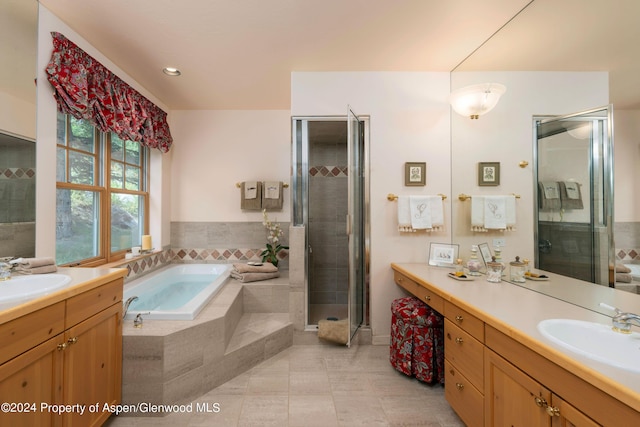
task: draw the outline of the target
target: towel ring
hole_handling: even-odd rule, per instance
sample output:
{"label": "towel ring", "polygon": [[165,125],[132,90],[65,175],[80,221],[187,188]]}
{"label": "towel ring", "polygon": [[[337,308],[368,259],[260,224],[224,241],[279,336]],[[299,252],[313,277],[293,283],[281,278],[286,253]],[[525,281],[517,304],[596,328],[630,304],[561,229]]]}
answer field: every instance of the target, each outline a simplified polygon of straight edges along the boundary
{"label": "towel ring", "polygon": [[[466,201],[472,198],[472,197],[473,196],[462,193],[460,195],[459,193],[458,199],[461,201]],[[512,194],[516,199],[520,199],[522,197],[518,194],[512,193]]]}
{"label": "towel ring", "polygon": [[[398,197],[399,196],[392,193],[389,193],[387,196],[387,200],[390,201],[397,201]],[[446,200],[447,196],[443,194],[440,193],[436,194],[442,198],[442,200]]]}

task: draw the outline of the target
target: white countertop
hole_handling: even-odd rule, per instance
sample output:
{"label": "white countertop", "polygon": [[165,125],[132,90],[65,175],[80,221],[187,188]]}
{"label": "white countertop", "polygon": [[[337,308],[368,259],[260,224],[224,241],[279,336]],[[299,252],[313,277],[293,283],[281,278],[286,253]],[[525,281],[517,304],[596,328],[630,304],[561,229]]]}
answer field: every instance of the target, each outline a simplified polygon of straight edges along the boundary
{"label": "white countertop", "polygon": [[[609,366],[572,352],[551,342],[538,331],[537,326],[540,321],[552,318],[567,318],[611,325],[610,317],[582,307],[592,307],[604,311],[597,305],[602,302],[640,315],[640,295],[633,294],[545,272],[550,277],[550,281],[525,283],[525,288],[508,282],[493,283],[487,282],[485,276],[479,276],[473,281],[457,281],[447,276],[451,269],[430,266],[418,263],[393,263],[392,267],[419,283],[424,282],[445,299],[454,303],[500,331],[560,366],[578,375],[632,407],[640,411],[640,374]],[[544,290],[552,287],[556,288],[555,296],[572,298],[578,305],[531,290]]]}

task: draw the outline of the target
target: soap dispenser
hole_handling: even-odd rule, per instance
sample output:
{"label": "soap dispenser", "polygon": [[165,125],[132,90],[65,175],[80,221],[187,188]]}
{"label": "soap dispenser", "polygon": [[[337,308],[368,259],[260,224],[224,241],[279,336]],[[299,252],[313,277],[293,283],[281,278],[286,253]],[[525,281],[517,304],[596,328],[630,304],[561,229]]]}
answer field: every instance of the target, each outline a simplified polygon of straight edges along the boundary
{"label": "soap dispenser", "polygon": [[480,271],[482,264],[477,256],[478,246],[476,245],[472,245],[471,250],[471,254],[470,258],[467,263],[467,268],[470,276],[476,276],[480,275]]}

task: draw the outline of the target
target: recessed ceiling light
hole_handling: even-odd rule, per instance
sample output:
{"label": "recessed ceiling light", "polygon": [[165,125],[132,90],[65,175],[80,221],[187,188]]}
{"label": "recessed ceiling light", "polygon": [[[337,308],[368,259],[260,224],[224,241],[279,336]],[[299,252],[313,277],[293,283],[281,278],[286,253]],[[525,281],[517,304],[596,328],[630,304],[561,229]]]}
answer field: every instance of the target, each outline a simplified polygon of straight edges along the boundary
{"label": "recessed ceiling light", "polygon": [[181,74],[180,70],[176,69],[178,68],[170,67],[165,67],[163,70],[163,71],[166,75],[173,76],[180,76]]}

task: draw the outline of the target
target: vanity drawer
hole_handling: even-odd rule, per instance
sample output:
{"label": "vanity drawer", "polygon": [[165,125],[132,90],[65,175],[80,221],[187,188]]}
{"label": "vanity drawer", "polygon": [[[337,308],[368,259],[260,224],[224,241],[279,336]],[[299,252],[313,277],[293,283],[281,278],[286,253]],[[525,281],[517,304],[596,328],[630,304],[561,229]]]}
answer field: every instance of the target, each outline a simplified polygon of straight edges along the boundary
{"label": "vanity drawer", "polygon": [[54,336],[60,334],[64,329],[65,303],[62,301],[57,303],[20,317],[4,324],[0,325],[0,341],[2,344],[0,352],[0,364],[9,360],[25,351],[34,347]]}
{"label": "vanity drawer", "polygon": [[473,385],[479,389],[483,389],[484,385],[484,345],[469,334],[455,325],[447,319],[445,319],[445,328],[444,332],[445,338],[445,358],[466,376]]}
{"label": "vanity drawer", "polygon": [[444,313],[445,317],[478,340],[484,344],[484,322],[471,314],[452,303],[445,301]]}
{"label": "vanity drawer", "polygon": [[484,421],[484,396],[453,364],[445,359],[445,398],[467,426],[482,426]]}
{"label": "vanity drawer", "polygon": [[443,313],[444,309],[444,299],[428,289],[402,274],[394,271],[394,282],[424,302],[439,313]]}
{"label": "vanity drawer", "polygon": [[117,303],[122,301],[123,289],[123,279],[118,279],[89,291],[77,295],[67,300],[66,325],[67,329],[87,319],[93,315]]}

